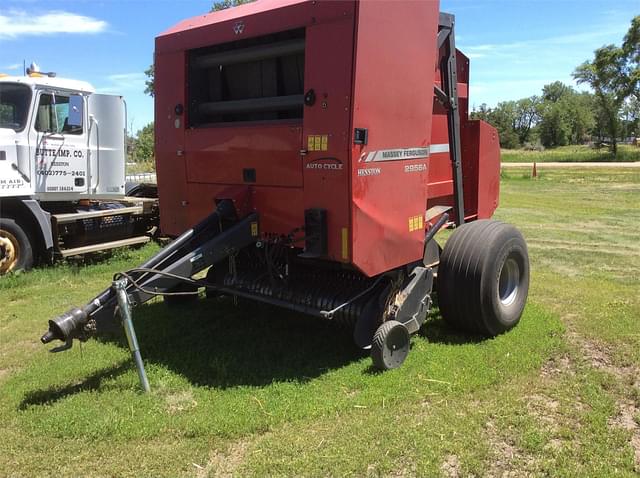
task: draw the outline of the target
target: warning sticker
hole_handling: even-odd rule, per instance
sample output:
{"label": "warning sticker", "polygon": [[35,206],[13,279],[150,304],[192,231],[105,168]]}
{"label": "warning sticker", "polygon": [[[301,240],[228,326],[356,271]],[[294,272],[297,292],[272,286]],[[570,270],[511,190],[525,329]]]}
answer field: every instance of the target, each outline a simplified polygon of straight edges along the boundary
{"label": "warning sticker", "polygon": [[328,135],[308,135],[307,148],[308,151],[328,151]]}
{"label": "warning sticker", "polygon": [[424,227],[423,216],[421,215],[416,215],[418,216],[413,216],[409,218],[408,223],[409,227],[409,231],[412,232],[419,230],[422,230]]}

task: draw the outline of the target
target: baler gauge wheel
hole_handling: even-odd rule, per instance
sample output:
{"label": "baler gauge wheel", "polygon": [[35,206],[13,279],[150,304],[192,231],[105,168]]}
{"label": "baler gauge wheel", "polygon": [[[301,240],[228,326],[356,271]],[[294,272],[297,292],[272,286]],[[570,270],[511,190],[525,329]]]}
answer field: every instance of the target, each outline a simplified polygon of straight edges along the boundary
{"label": "baler gauge wheel", "polygon": [[410,348],[410,335],[406,327],[402,324],[394,320],[390,320],[383,323],[377,330],[374,336],[371,348],[371,357],[375,368],[379,370],[388,370],[398,368],[405,360],[408,355]]}

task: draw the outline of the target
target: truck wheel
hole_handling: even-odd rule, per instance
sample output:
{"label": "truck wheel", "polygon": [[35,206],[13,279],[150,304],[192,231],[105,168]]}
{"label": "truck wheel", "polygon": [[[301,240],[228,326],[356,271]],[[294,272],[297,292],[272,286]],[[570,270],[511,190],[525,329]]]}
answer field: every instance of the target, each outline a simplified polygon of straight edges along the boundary
{"label": "truck wheel", "polygon": [[24,229],[16,222],[12,219],[8,218],[0,218],[0,275],[14,271],[30,269],[33,265],[33,250],[28,237]]}
{"label": "truck wheel", "polygon": [[410,349],[410,336],[406,327],[398,321],[390,320],[385,322],[376,330],[371,347],[371,356],[374,367],[380,370],[387,370],[397,368],[405,361]]}
{"label": "truck wheel", "polygon": [[530,274],[527,247],[522,235],[515,227],[498,221],[488,220],[480,220],[460,226],[446,243],[439,265],[437,290],[439,307],[444,320],[461,329],[489,336],[495,336],[513,328],[520,320],[527,298]]}

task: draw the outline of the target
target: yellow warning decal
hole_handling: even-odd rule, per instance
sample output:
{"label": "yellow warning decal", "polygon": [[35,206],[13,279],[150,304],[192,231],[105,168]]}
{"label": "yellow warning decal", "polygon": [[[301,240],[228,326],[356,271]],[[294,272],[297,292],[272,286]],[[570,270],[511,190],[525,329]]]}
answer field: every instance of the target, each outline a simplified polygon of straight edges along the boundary
{"label": "yellow warning decal", "polygon": [[252,222],[251,225],[251,233],[252,237],[257,237],[258,235],[258,223],[256,222]]}
{"label": "yellow warning decal", "polygon": [[349,246],[349,237],[348,228],[342,228],[341,233],[342,255],[342,259],[348,259],[349,257],[348,244]]}
{"label": "yellow warning decal", "polygon": [[308,135],[307,146],[307,151],[328,151],[328,135]]}
{"label": "yellow warning decal", "polygon": [[418,216],[413,216],[409,218],[408,223],[410,232],[414,232],[415,231],[424,229],[424,225],[423,216],[421,215],[416,215]]}

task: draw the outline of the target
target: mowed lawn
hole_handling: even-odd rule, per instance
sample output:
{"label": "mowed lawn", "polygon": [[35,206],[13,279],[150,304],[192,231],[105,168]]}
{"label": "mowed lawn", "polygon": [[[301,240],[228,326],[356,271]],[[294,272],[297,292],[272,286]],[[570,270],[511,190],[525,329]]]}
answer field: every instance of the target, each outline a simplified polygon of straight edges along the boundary
{"label": "mowed lawn", "polygon": [[136,372],[122,337],[92,341],[55,356],[37,341],[51,317],[85,301],[108,284],[114,272],[134,266],[157,249],[157,245],[122,253],[90,265],[66,264],[0,280],[0,476],[258,476],[281,475],[330,476],[501,476],[552,475],[575,476],[633,476],[640,468],[640,170],[544,171],[536,181],[528,178],[529,170],[509,170],[504,180],[498,218],[518,225],[528,241],[532,265],[531,297],[519,327],[490,341],[449,330],[436,311],[413,343],[408,360],[400,369],[381,374],[371,370],[369,357],[353,349],[350,336],[328,324],[269,307],[218,299],[201,301],[182,308],[168,308],[160,301],[136,309],[134,317],[152,389],[148,396],[139,392]]}

